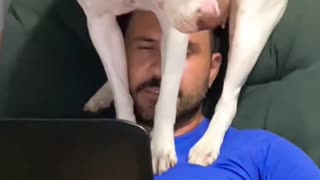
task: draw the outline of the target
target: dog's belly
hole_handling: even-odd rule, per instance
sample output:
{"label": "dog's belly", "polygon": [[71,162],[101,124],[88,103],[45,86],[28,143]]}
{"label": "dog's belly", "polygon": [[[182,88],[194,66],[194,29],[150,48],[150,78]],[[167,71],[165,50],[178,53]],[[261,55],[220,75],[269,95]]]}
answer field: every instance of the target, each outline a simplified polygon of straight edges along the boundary
{"label": "dog's belly", "polygon": [[153,10],[153,1],[151,0],[78,0],[79,3],[89,16],[90,15],[95,16],[99,16],[107,13],[108,14],[112,14],[117,16],[120,15],[125,14],[138,9],[141,10]]}

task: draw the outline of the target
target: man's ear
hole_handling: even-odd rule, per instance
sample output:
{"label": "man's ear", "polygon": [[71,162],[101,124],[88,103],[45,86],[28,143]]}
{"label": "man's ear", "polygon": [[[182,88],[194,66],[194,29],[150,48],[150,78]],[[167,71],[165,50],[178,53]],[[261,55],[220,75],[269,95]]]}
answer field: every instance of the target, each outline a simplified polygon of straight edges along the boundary
{"label": "man's ear", "polygon": [[209,74],[208,88],[210,88],[211,87],[219,72],[222,61],[222,55],[219,53],[213,53],[211,57],[210,67]]}

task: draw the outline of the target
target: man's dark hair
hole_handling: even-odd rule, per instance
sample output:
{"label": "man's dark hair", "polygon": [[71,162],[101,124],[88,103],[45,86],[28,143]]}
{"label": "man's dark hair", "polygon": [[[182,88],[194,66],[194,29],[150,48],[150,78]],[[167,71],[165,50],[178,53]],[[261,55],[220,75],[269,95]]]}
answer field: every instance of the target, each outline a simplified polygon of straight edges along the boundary
{"label": "man's dark hair", "polygon": [[[218,52],[222,54],[222,56],[223,60],[220,68],[219,73],[211,88],[209,89],[203,104],[203,115],[210,119],[212,116],[214,112],[214,108],[217,102],[218,101],[222,91],[225,73],[227,65],[228,51],[229,46],[228,31],[228,25],[223,29],[219,27],[212,31],[211,42],[210,47],[211,45],[211,52],[213,53]],[[125,14],[117,17],[118,22],[120,26],[122,33],[125,34],[128,25],[131,17],[132,15],[132,11],[131,13]]]}

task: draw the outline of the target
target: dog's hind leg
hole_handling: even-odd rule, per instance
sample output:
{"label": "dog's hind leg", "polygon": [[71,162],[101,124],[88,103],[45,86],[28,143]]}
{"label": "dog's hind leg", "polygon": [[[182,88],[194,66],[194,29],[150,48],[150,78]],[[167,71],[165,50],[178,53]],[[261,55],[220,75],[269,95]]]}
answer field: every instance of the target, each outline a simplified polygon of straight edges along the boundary
{"label": "dog's hind leg", "polygon": [[108,82],[111,85],[112,89],[117,118],[131,121],[135,122],[135,118],[133,108],[133,101],[131,96],[129,92],[127,72],[127,65],[124,46],[123,36],[119,26],[114,15],[105,13],[99,16],[91,16],[87,17],[88,25],[89,32],[93,43],[95,48],[101,59],[108,78]]}
{"label": "dog's hind leg", "polygon": [[232,13],[230,19],[231,26],[236,29],[230,29],[231,38],[228,65],[222,93],[221,97],[218,102],[215,109],[215,113],[205,134],[190,151],[189,156],[189,163],[205,166],[212,164],[218,157],[223,140],[225,134],[232,122],[237,110],[238,97],[242,87],[246,81],[248,76],[255,64],[263,48],[274,28],[281,18],[286,8],[287,0],[272,0],[262,1],[240,0],[235,0],[232,4]]}
{"label": "dog's hind leg", "polygon": [[84,107],[84,111],[94,113],[101,112],[106,109],[108,109],[113,101],[113,94],[111,85],[109,81],[107,81],[89,100],[85,105]]}
{"label": "dog's hind leg", "polygon": [[181,80],[184,70],[187,52],[188,38],[189,36],[178,31],[172,27],[164,16],[157,14],[163,33],[162,32],[161,51],[161,69],[162,77],[159,98],[155,110],[154,125],[152,133],[151,147],[153,163],[153,169],[155,174],[160,174],[166,171],[171,167],[175,166],[177,162],[174,140],[174,126],[176,118],[177,104],[178,94]]}

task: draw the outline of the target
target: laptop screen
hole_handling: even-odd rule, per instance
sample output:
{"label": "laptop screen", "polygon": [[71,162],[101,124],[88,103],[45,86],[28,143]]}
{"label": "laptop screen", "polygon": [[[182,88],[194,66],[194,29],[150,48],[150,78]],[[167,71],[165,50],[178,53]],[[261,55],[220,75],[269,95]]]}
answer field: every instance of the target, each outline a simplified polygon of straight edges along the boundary
{"label": "laptop screen", "polygon": [[21,180],[116,180],[146,180],[153,179],[149,143],[149,139],[146,133],[141,127],[128,123],[116,120],[33,120],[31,121],[19,120],[17,121],[0,121],[0,179]]}

